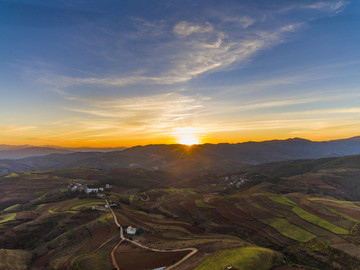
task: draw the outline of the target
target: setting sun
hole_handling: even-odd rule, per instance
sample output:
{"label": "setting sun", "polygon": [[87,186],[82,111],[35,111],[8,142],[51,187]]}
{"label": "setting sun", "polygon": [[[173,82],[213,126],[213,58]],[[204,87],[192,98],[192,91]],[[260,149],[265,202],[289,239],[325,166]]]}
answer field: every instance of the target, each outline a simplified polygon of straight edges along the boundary
{"label": "setting sun", "polygon": [[198,138],[192,134],[188,134],[178,139],[178,141],[180,144],[189,145],[199,144],[200,142]]}
{"label": "setting sun", "polygon": [[189,145],[200,144],[201,142],[201,141],[196,131],[194,131],[194,129],[190,127],[185,127],[187,128],[180,128],[176,130],[175,135],[177,138],[177,143],[185,145]]}

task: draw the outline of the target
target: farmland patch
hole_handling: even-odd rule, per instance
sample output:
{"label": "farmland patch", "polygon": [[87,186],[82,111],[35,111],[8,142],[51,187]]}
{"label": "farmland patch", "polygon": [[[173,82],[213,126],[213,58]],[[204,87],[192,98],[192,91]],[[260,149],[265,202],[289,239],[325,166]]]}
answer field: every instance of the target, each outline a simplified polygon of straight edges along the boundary
{"label": "farmland patch", "polygon": [[294,240],[301,242],[307,242],[317,237],[313,234],[307,231],[302,228],[291,223],[285,219],[281,218],[271,218],[269,219],[261,219],[262,222],[269,225],[277,230],[282,234]]}
{"label": "farmland patch", "polygon": [[339,227],[329,222],[314,215],[307,212],[301,208],[297,206],[295,206],[292,210],[293,212],[301,218],[311,223],[321,227],[330,231],[336,234],[349,234],[349,231]]}
{"label": "farmland patch", "polygon": [[222,270],[228,267],[232,267],[236,269],[243,270],[264,270],[272,268],[274,266],[273,263],[276,259],[277,253],[274,251],[269,249],[258,247],[243,247],[237,248],[229,249],[218,251],[208,256],[201,264],[194,268],[194,270],[206,270],[210,269],[215,270]]}

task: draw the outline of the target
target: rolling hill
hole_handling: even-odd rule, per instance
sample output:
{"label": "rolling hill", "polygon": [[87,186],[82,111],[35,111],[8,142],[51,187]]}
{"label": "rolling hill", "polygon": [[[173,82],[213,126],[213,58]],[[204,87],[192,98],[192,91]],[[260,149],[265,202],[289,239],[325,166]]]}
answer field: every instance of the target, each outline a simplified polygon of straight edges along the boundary
{"label": "rolling hill", "polygon": [[[103,169],[70,169],[13,173],[0,177],[0,190],[3,195],[0,199],[0,239],[1,253],[6,255],[0,262],[0,269],[7,269],[13,259],[17,261],[16,269],[114,269],[114,259],[121,269],[149,269],[174,263],[186,254],[152,253],[131,244],[135,242],[158,249],[196,248],[198,252],[183,263],[180,269],[224,269],[230,265],[236,269],[268,270],[303,269],[356,270],[360,262],[360,155],[343,157],[289,161],[247,166],[240,170],[227,173],[199,174],[190,179],[176,178],[170,171],[148,170],[139,168]],[[143,153],[145,160],[153,155],[164,156],[171,163],[194,157],[201,159],[198,153],[181,152],[185,148],[173,146],[159,147],[146,147],[147,156],[141,148],[131,149],[127,162]],[[133,242],[119,242],[119,231],[102,196],[114,204],[114,211],[124,229],[130,225],[141,229],[142,233],[130,236]],[[94,188],[112,186],[101,196],[72,190],[74,182]],[[85,153],[70,154],[69,163],[84,158]],[[102,153],[91,153],[91,162],[102,159]],[[179,152],[168,152],[171,147]],[[111,254],[116,250],[113,261]]]}
{"label": "rolling hill", "polygon": [[284,140],[278,140],[259,142],[249,142],[234,144],[207,144],[190,146],[178,145],[156,145],[138,146],[119,151],[105,152],[81,152],[65,154],[53,154],[45,156],[30,157],[14,160],[6,159],[0,160],[0,168],[5,168],[15,172],[33,170],[45,170],[77,168],[94,168],[103,169],[126,168],[140,168],[156,170],[167,170],[179,175],[190,176],[200,173],[229,172],[250,165],[272,162],[303,159],[311,159],[343,156],[360,154],[360,137],[340,140],[317,142],[297,138]]}
{"label": "rolling hill", "polygon": [[19,159],[28,157],[39,156],[43,156],[51,154],[64,154],[78,152],[104,152],[117,151],[125,149],[124,147],[106,148],[95,148],[87,147],[71,148],[52,146],[46,146],[38,147],[40,146],[20,145],[6,145],[2,144],[4,145],[0,145],[0,159]]}

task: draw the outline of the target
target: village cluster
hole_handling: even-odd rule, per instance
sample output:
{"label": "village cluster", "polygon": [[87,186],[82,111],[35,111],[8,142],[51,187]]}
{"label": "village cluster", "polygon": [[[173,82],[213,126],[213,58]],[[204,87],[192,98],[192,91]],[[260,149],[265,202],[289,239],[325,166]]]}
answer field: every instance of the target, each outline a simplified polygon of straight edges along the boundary
{"label": "village cluster", "polygon": [[220,182],[219,185],[228,186],[233,186],[236,188],[240,188],[240,186],[249,181],[251,180],[245,175],[231,175],[229,176],[224,176],[220,178]]}
{"label": "village cluster", "polygon": [[106,184],[105,187],[93,188],[89,188],[86,184],[82,184],[77,182],[73,182],[69,184],[68,189],[70,189],[72,193],[73,192],[84,193],[88,194],[95,193],[95,194],[106,191],[110,190],[112,187],[112,185]]}
{"label": "village cluster", "polygon": [[[93,188],[89,188],[86,184],[82,184],[77,182],[72,182],[68,185],[68,189],[72,192],[84,193],[89,194],[95,194],[100,198],[105,198],[105,194],[103,194],[100,192],[109,191],[112,187],[112,185],[108,184],[105,185],[105,187]],[[137,231],[137,228],[131,226],[127,226],[126,233],[129,235],[135,235]],[[106,204],[103,206],[106,208],[113,208],[118,206],[116,205],[118,204],[112,203],[108,205]],[[92,210],[95,210],[97,208],[93,207],[92,206]]]}

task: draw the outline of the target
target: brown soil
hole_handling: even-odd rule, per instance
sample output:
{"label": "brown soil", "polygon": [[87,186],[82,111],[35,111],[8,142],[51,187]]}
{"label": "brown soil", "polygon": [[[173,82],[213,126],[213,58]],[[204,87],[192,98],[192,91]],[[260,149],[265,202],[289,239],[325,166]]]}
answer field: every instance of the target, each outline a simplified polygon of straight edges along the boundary
{"label": "brown soil", "polygon": [[39,216],[38,215],[38,214],[32,212],[26,211],[28,212],[18,212],[16,216],[16,219],[34,219]]}
{"label": "brown soil", "polygon": [[134,270],[138,270],[153,269],[159,267],[172,265],[173,264],[180,260],[189,253],[188,251],[180,252],[155,252],[142,249],[134,246],[127,243],[124,243],[116,250],[115,255],[120,269]]}
{"label": "brown soil", "polygon": [[300,204],[300,207],[306,211],[314,215],[326,220],[330,222],[340,221],[341,219],[342,218],[338,216],[328,215],[323,214],[317,211],[313,208],[309,206],[306,204]]}
{"label": "brown soil", "polygon": [[321,190],[325,189],[336,190],[336,188],[327,184],[322,180],[318,178],[313,178],[315,179],[310,179],[308,180],[308,184],[309,184]]}
{"label": "brown soil", "polygon": [[280,266],[273,269],[276,270],[308,270],[305,268],[298,267],[288,266]]}
{"label": "brown soil", "polygon": [[188,200],[184,202],[183,201],[182,205],[185,209],[190,211],[198,208],[194,202],[193,200]]}
{"label": "brown soil", "polygon": [[318,236],[320,236],[325,237],[330,239],[338,237],[337,236],[337,235],[323,228],[311,223],[306,221],[299,217],[294,213],[289,213],[288,217],[287,218],[290,222]]}
{"label": "brown soil", "polygon": [[244,209],[248,209],[248,211],[247,211],[250,215],[256,219],[266,218],[270,218],[274,216],[273,215],[263,210],[257,208],[252,204],[245,199],[241,199],[239,203],[238,204],[242,207],[244,207]]}
{"label": "brown soil", "polygon": [[333,205],[332,205],[329,207],[335,210],[343,213],[356,219],[360,220],[360,211],[354,210],[349,208],[345,208],[337,207]]}
{"label": "brown soil", "polygon": [[253,218],[250,214],[240,210],[233,205],[224,203],[217,210],[220,214],[228,220],[250,229],[269,239],[273,242],[277,243],[281,245],[293,243],[293,241],[284,236],[277,231],[271,227]]}
{"label": "brown soil", "polygon": [[34,264],[33,262],[31,270],[32,269],[43,269],[48,263],[51,257],[54,252],[54,250],[51,250],[46,254],[35,259]]}
{"label": "brown soil", "polygon": [[90,228],[91,236],[92,236],[90,241],[88,241],[85,245],[80,248],[79,252],[81,253],[91,251],[96,249],[99,247],[108,240],[114,237],[119,237],[118,229],[114,224],[110,227],[106,226]]}

